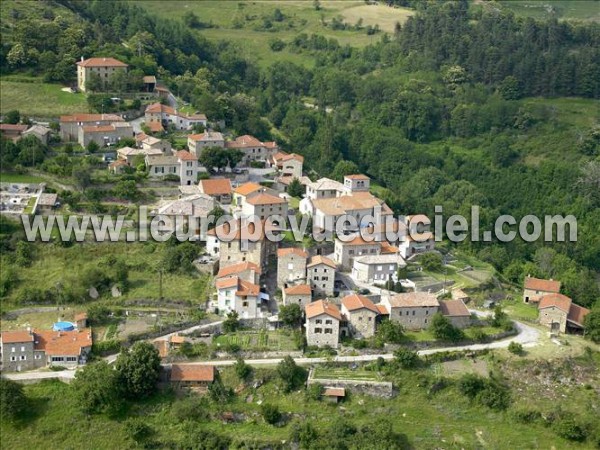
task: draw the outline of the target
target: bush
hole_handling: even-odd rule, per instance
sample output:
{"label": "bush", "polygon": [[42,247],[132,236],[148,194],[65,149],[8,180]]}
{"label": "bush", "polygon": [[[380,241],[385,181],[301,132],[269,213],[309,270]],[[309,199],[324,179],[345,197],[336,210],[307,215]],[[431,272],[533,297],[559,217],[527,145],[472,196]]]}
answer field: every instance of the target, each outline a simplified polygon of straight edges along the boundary
{"label": "bush", "polygon": [[587,438],[588,432],[586,425],[581,423],[574,415],[563,413],[555,420],[552,426],[553,431],[562,438],[572,441],[582,442]]}
{"label": "bush", "polygon": [[394,358],[395,362],[399,364],[403,369],[409,369],[414,368],[420,363],[420,359],[416,351],[411,350],[403,348],[398,348],[394,353]]}
{"label": "bush", "polygon": [[515,342],[511,342],[508,347],[508,351],[516,355],[522,355],[524,352],[523,346],[519,343]]}
{"label": "bush", "polygon": [[277,366],[277,373],[282,382],[284,391],[289,392],[299,387],[305,382],[307,373],[306,370],[299,366],[297,366],[293,358],[287,355]]}
{"label": "bush", "polygon": [[26,397],[23,391],[22,385],[11,380],[1,377],[0,380],[0,418],[9,420],[13,419],[23,412],[26,404]]}
{"label": "bush", "polygon": [[245,362],[242,358],[238,358],[234,366],[235,371],[238,378],[243,381],[246,381],[249,377],[252,371],[251,366],[245,363]]}
{"label": "bush", "polygon": [[306,390],[306,396],[308,399],[317,401],[321,400],[321,397],[324,391],[324,387],[321,384],[317,383],[313,383],[308,386]]}
{"label": "bush", "polygon": [[517,409],[512,411],[512,416],[517,422],[525,424],[529,424],[534,423],[538,421],[543,417],[540,411],[533,409],[521,408],[523,409]]}
{"label": "bush", "polygon": [[281,419],[281,414],[277,406],[269,404],[263,404],[261,407],[261,413],[263,417],[268,424],[274,425],[278,423]]}

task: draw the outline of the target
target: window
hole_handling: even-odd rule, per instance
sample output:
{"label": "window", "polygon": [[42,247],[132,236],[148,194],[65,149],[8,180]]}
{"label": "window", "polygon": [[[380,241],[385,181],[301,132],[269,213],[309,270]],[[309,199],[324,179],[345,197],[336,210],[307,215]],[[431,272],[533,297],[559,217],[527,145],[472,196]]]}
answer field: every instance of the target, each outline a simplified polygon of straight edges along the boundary
{"label": "window", "polygon": [[248,302],[246,301],[244,301],[242,305],[244,307],[248,307]]}
{"label": "window", "polygon": [[383,266],[382,265],[378,265],[377,267],[377,271],[381,271],[383,270]]}
{"label": "window", "polygon": [[65,359],[69,362],[75,362],[77,361],[77,357],[68,357]]}
{"label": "window", "polygon": [[12,361],[16,361],[16,356],[11,356],[10,359]]}
{"label": "window", "polygon": [[313,279],[314,280],[319,280],[319,277],[318,276],[314,276]]}
{"label": "window", "polygon": [[324,281],[328,281],[328,277],[325,276],[321,278],[323,282]]}
{"label": "window", "polygon": [[21,352],[24,352],[25,350],[25,346],[21,346]]}
{"label": "window", "polygon": [[390,271],[394,271],[395,270],[395,266],[393,265],[389,265],[389,269]]}
{"label": "window", "polygon": [[354,250],[349,250],[349,255],[354,255]]}
{"label": "window", "polygon": [[288,270],[293,270],[293,263],[288,263]]}
{"label": "window", "polygon": [[427,316],[429,314],[429,310],[427,310],[425,312]]}
{"label": "window", "polygon": [[34,359],[38,360],[42,358],[41,357],[42,355],[38,353],[34,355]]}
{"label": "window", "polygon": [[358,321],[362,321],[363,318],[359,316],[358,319]]}
{"label": "window", "polygon": [[20,358],[21,362],[22,361],[26,360],[26,355],[21,355]]}
{"label": "window", "polygon": [[412,314],[414,316],[415,316],[415,312],[413,309]]}
{"label": "window", "polygon": [[314,332],[317,334],[323,333],[322,332],[322,328],[315,328]]}
{"label": "window", "polygon": [[52,362],[61,362],[63,361],[63,357],[57,357],[53,356],[51,359]]}
{"label": "window", "polygon": [[13,353],[16,352],[16,348],[13,346],[11,349],[12,354]]}
{"label": "window", "polygon": [[320,319],[316,319],[315,323],[317,324],[321,324],[322,322],[322,320]]}
{"label": "window", "polygon": [[326,328],[325,330],[325,334],[333,334],[333,330],[330,328]]}
{"label": "window", "polygon": [[325,324],[330,325],[332,324],[332,320],[329,319],[325,321]]}
{"label": "window", "polygon": [[409,311],[406,311],[405,315],[408,316],[409,315]]}

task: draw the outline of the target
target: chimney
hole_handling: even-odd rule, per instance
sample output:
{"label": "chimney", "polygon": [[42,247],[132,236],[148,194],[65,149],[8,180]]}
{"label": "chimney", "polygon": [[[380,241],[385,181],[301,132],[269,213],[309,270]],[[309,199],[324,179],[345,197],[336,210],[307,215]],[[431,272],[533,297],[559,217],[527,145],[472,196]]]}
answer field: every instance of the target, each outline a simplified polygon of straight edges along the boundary
{"label": "chimney", "polygon": [[80,61],[83,62],[84,61],[84,57],[82,56],[81,55]]}

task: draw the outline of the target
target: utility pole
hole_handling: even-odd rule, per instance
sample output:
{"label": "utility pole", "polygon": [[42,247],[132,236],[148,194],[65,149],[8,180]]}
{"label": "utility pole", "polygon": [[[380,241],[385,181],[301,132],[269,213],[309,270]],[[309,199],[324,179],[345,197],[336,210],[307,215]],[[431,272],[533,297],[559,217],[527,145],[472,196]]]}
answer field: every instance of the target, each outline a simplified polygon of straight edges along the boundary
{"label": "utility pole", "polygon": [[162,282],[163,272],[162,268],[159,268],[158,273],[159,271],[159,300],[162,300],[163,298],[163,284]]}

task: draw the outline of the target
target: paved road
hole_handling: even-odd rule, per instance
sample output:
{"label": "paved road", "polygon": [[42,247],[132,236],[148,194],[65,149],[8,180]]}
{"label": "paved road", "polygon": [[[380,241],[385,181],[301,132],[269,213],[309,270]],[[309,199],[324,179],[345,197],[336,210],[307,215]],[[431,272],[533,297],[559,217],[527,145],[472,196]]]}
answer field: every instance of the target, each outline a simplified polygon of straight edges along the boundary
{"label": "paved road", "polygon": [[[434,348],[421,350],[417,352],[420,356],[449,351],[470,351],[506,348],[512,342],[516,342],[526,347],[531,347],[537,345],[541,334],[537,329],[518,321],[514,321],[518,334],[509,338],[499,341],[461,346]],[[388,353],[380,354],[352,356],[339,356],[324,358],[295,358],[296,363],[310,365],[331,362],[363,362],[374,361],[381,357],[386,360],[392,360],[393,354]],[[34,381],[55,378],[73,378],[76,370],[68,370],[59,372],[29,372],[4,374],[4,376],[15,381]],[[283,358],[272,358],[268,359],[252,359],[244,360],[248,364],[254,366],[274,365],[280,363]],[[219,366],[229,366],[234,364],[237,360],[214,360],[197,362],[201,364]],[[178,332],[183,334],[214,325],[222,322],[213,322],[213,323],[195,326]],[[116,359],[116,355],[112,355],[104,359],[111,364]],[[489,313],[472,310],[479,315],[489,315]],[[170,333],[160,337],[165,338],[176,333]]]}

